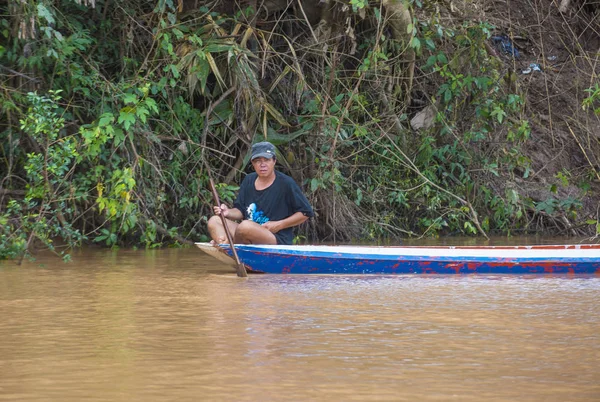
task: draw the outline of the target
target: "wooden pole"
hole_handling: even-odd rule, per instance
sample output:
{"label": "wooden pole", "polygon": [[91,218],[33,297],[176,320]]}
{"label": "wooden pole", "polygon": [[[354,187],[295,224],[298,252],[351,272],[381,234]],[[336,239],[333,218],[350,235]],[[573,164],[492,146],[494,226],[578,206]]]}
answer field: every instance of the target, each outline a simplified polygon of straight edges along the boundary
{"label": "wooden pole", "polygon": [[[247,277],[247,273],[245,265],[240,261],[239,257],[235,248],[233,239],[226,221],[226,218],[220,213],[219,215],[227,236],[234,258],[236,262],[236,269],[238,277]],[[213,180],[211,176],[209,179],[211,188],[216,205],[220,207],[221,203]]]}

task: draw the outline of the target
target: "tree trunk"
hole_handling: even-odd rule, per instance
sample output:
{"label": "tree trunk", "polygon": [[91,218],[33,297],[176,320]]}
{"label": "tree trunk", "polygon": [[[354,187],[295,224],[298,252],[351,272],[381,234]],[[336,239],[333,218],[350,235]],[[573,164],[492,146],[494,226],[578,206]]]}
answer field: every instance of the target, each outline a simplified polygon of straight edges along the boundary
{"label": "tree trunk", "polygon": [[383,0],[383,6],[387,9],[389,17],[389,24],[392,30],[393,38],[403,45],[405,50],[405,61],[401,79],[405,82],[403,83],[404,95],[404,101],[406,105],[410,104],[415,64],[415,53],[413,49],[410,45],[413,36],[412,31],[408,31],[409,26],[412,24],[413,20],[409,7],[401,0]]}

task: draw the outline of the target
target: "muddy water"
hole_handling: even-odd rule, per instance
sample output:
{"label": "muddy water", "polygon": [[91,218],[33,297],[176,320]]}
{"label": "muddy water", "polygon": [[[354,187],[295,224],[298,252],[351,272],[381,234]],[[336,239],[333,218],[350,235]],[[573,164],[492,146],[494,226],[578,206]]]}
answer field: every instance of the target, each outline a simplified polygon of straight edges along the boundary
{"label": "muddy water", "polygon": [[149,251],[87,251],[76,254],[69,265],[47,256],[19,267],[0,262],[0,401],[328,401],[600,401],[600,277],[549,277],[473,276],[445,277],[400,276],[256,276],[246,280],[222,272],[224,267],[194,249]]}

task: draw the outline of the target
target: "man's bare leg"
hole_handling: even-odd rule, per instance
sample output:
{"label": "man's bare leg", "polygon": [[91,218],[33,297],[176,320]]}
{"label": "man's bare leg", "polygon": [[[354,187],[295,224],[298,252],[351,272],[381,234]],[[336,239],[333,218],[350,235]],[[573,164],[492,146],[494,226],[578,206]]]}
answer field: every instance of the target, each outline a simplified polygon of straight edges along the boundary
{"label": "man's bare leg", "polygon": [[[223,226],[220,216],[214,215],[209,220],[207,225],[209,233],[213,241],[218,244],[224,244],[228,243],[227,235]],[[235,237],[235,234],[239,225],[239,224],[228,219],[224,219],[227,223],[230,232],[233,237]]]}
{"label": "man's bare leg", "polygon": [[267,229],[257,223],[250,221],[242,221],[238,226],[234,237],[235,243],[242,244],[260,244],[275,245],[277,242],[275,235]]}

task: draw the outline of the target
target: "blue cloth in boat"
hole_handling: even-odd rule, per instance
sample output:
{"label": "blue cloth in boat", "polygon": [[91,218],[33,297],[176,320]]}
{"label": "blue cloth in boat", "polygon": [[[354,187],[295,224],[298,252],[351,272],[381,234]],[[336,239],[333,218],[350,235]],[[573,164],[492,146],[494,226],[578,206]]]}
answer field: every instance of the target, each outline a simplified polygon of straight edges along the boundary
{"label": "blue cloth in boat", "polygon": [[[278,171],[275,171],[276,177],[273,183],[267,188],[263,190],[256,190],[255,185],[257,174],[253,173],[247,175],[242,182],[240,186],[240,190],[233,206],[244,213],[244,219],[251,220],[262,225],[268,221],[277,221],[282,220],[292,215],[297,212],[302,212],[305,216],[313,217],[314,215],[312,208],[300,188],[292,178]],[[274,234],[278,244],[292,244],[293,238],[293,228],[286,228]]]}

